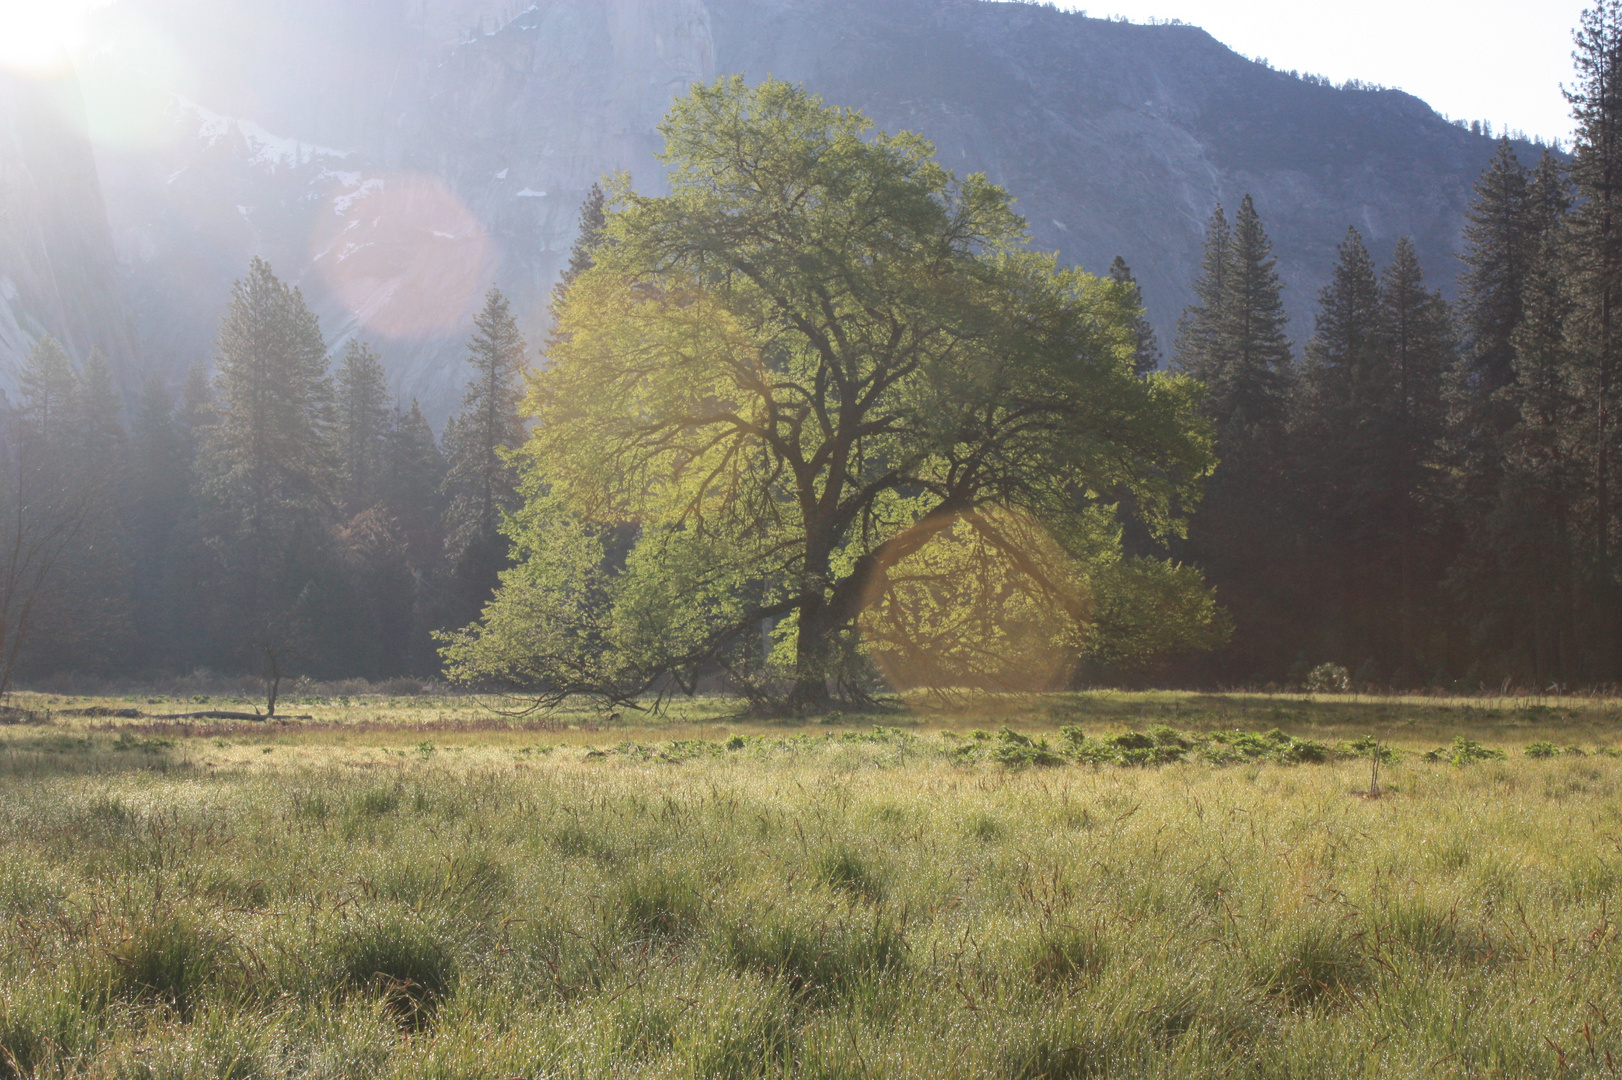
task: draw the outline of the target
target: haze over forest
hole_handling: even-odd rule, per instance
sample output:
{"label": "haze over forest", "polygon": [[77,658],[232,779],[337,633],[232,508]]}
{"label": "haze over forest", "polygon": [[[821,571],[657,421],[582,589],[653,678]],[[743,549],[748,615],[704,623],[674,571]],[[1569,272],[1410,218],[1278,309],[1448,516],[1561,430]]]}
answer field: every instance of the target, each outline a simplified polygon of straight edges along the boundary
{"label": "haze over forest", "polygon": [[[991,0],[120,0],[97,11],[73,75],[0,74],[0,385],[14,426],[15,507],[43,505],[73,526],[41,533],[36,609],[9,611],[4,679],[294,670],[326,678],[452,675],[471,684],[599,694],[612,701],[727,673],[745,692],[865,695],[881,669],[889,685],[1595,683],[1621,678],[1607,260],[1582,139],[1614,119],[1596,96],[1575,154],[1448,119],[1412,95],[1273,69],[1235,54],[1195,26],[1131,24]],[[627,354],[638,339],[608,313],[633,310],[644,294],[615,294],[611,277],[729,298],[743,243],[683,247],[655,227],[726,230],[695,192],[733,168],[694,101],[745,117],[767,152],[822,144],[839,125],[805,96],[860,112],[880,132],[924,138],[962,187],[905,173],[941,213],[963,213],[985,234],[940,229],[951,272],[926,268],[921,239],[906,280],[959,280],[989,290],[946,308],[886,294],[897,325],[923,325],[991,352],[928,392],[966,410],[986,378],[1007,390],[1043,370],[1072,397],[986,401],[1052,417],[1041,452],[1009,459],[1006,472],[967,481],[954,445],[999,446],[999,420],[932,443],[915,398],[877,428],[887,444],[829,434],[857,498],[784,540],[800,562],[763,559],[739,531],[703,581],[647,567],[654,536],[686,536],[704,518],[708,488],[692,494],[691,521],[612,485],[667,469],[673,491],[712,445],[674,463],[624,457],[629,435],[593,410],[620,391],[576,376]],[[714,326],[738,326],[769,363],[800,364],[802,347],[719,303]],[[773,487],[810,466],[766,436],[779,471],[739,482],[810,508],[821,496]],[[1040,350],[1002,321],[1020,296],[1051,318]],[[1588,26],[1590,56],[1622,56],[1612,3]],[[976,175],[1014,198],[1019,217],[998,217]],[[903,169],[884,138],[861,169]],[[911,597],[897,567],[934,559]]]}

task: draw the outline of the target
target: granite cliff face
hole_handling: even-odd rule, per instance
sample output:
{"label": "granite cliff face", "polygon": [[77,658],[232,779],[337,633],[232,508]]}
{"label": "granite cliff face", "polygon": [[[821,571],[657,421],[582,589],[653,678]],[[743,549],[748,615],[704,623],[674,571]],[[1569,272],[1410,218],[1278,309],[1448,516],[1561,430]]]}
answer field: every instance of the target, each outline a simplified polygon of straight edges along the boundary
{"label": "granite cliff face", "polygon": [[544,337],[547,297],[572,243],[578,207],[589,185],[608,170],[629,170],[644,191],[661,187],[656,126],[672,99],[694,81],[734,72],[799,81],[834,102],[864,109],[883,129],[913,128],[934,140],[943,161],[960,172],[983,171],[1017,195],[1037,243],[1097,272],[1122,253],[1142,279],[1151,314],[1168,341],[1196,270],[1202,229],[1213,205],[1252,193],[1275,240],[1299,339],[1308,336],[1313,301],[1348,225],[1357,224],[1381,258],[1404,233],[1414,236],[1434,284],[1449,285],[1456,269],[1452,253],[1474,181],[1493,148],[1402,92],[1331,89],[1250,63],[1194,27],[1117,24],[1026,4],[967,0],[545,0],[525,6],[473,0],[122,0],[105,11],[83,69],[111,224],[145,362],[169,375],[207,355],[231,282],[257,253],[306,290],[333,341],[360,334],[383,350],[400,387],[438,420],[454,407],[464,375],[460,352],[471,312],[492,282],[511,295],[533,342]]}
{"label": "granite cliff face", "polygon": [[51,333],[81,360],[95,347],[106,353],[127,384],[135,377],[136,349],[120,290],[120,274],[113,251],[99,179],[84,128],[83,107],[76,81],[69,76],[38,82],[0,72],[0,393],[14,394],[20,362],[40,337]]}

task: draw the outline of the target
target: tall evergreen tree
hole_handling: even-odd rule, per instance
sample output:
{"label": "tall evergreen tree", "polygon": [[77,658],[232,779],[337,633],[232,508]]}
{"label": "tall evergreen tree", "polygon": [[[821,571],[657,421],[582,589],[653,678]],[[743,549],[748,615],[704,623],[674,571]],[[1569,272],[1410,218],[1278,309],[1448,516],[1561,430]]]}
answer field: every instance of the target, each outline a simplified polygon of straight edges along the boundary
{"label": "tall evergreen tree", "polygon": [[1133,325],[1136,344],[1134,354],[1134,366],[1140,375],[1146,375],[1158,369],[1162,360],[1157,336],[1147,316],[1140,287],[1123,257],[1118,255],[1114,259],[1109,271],[1110,280],[1127,291],[1131,308],[1137,312]]}
{"label": "tall evergreen tree", "polygon": [[73,518],[72,538],[59,549],[51,577],[31,617],[30,641],[19,657],[22,670],[35,675],[57,670],[106,671],[122,660],[129,643],[129,574],[123,555],[116,494],[124,462],[120,401],[107,359],[93,350],[80,374],[60,344],[47,336],[31,351],[20,372],[22,446],[36,490],[51,489],[47,502]]}
{"label": "tall evergreen tree", "polygon": [[1210,386],[1220,365],[1217,343],[1220,333],[1222,301],[1231,251],[1231,232],[1222,206],[1217,204],[1209,221],[1204,241],[1201,273],[1193,285],[1197,301],[1187,309],[1180,320],[1175,348],[1175,364]]}
{"label": "tall evergreen tree", "polygon": [[1580,370],[1569,333],[1573,310],[1562,246],[1552,235],[1543,242],[1527,273],[1523,316],[1512,338],[1515,351],[1515,379],[1498,394],[1516,420],[1500,441],[1501,469],[1499,494],[1485,525],[1483,540],[1491,559],[1488,587],[1475,591],[1475,647],[1497,658],[1501,667],[1544,686],[1583,677],[1589,636],[1583,613],[1591,586],[1579,559],[1579,512],[1588,475],[1583,466]]}
{"label": "tall evergreen tree", "polygon": [[132,602],[128,556],[118,505],[127,459],[127,436],[122,422],[123,404],[108,357],[94,347],[86,358],[71,409],[75,429],[73,455],[77,486],[85,492],[87,508],[80,536],[64,565],[70,578],[67,601],[75,650],[61,654],[63,665],[83,670],[108,671],[122,660],[132,644]]}
{"label": "tall evergreen tree", "polygon": [[1386,601],[1371,576],[1380,553],[1374,541],[1386,525],[1380,420],[1390,388],[1382,370],[1384,357],[1380,335],[1380,291],[1375,266],[1356,228],[1351,228],[1341,245],[1330,283],[1321,290],[1314,337],[1308,343],[1293,424],[1296,437],[1292,464],[1304,514],[1306,593],[1313,601],[1313,644],[1318,654],[1352,664],[1368,673],[1372,640],[1363,609]]}
{"label": "tall evergreen tree", "polygon": [[1228,412],[1231,419],[1267,431],[1281,431],[1294,377],[1291,346],[1286,333],[1288,319],[1282,300],[1282,288],[1271,246],[1250,195],[1245,196],[1235,217],[1228,268],[1222,282],[1216,351],[1222,369],[1212,385],[1219,402],[1213,406]]}
{"label": "tall evergreen tree", "polygon": [[1528,176],[1507,136],[1498,143],[1497,151],[1475,186],[1475,201],[1467,213],[1463,236],[1465,269],[1460,279],[1459,300],[1464,360],[1470,385],[1481,400],[1512,381],[1514,352],[1511,338],[1522,317],[1525,280],[1530,267],[1537,227],[1528,186]]}
{"label": "tall evergreen tree", "polygon": [[1203,381],[1208,392],[1201,408],[1216,429],[1219,466],[1207,485],[1205,498],[1190,522],[1187,550],[1192,560],[1206,569],[1222,603],[1232,612],[1237,629],[1230,647],[1212,656],[1212,675],[1262,681],[1281,678],[1294,656],[1293,630],[1298,624],[1291,585],[1296,576],[1295,515],[1286,466],[1287,408],[1295,377],[1275,260],[1252,199],[1246,195],[1230,231],[1220,207],[1213,215],[1196,292],[1199,302],[1185,313],[1180,325],[1176,363]]}
{"label": "tall evergreen tree", "polygon": [[380,357],[368,346],[353,340],[348,345],[336,373],[337,435],[339,460],[340,504],[346,516],[353,517],[376,505],[381,497],[391,416],[389,387]]}
{"label": "tall evergreen tree", "polygon": [[386,451],[383,497],[388,510],[399,522],[407,541],[412,564],[423,577],[432,578],[437,575],[445,547],[444,521],[445,501],[441,491],[446,472],[444,455],[417,401],[413,399],[408,409],[397,409],[390,428]]}
{"label": "tall evergreen tree", "polygon": [[1438,292],[1427,290],[1416,250],[1408,237],[1402,237],[1381,280],[1380,334],[1388,394],[1381,414],[1383,431],[1378,456],[1393,512],[1388,539],[1387,563],[1395,562],[1397,632],[1385,637],[1396,642],[1398,663],[1417,675],[1424,673],[1420,665],[1441,665],[1447,658],[1436,589],[1450,557],[1445,495],[1438,482],[1446,434],[1444,383],[1457,358],[1457,340],[1452,309]]}
{"label": "tall evergreen tree", "polygon": [[493,593],[501,571],[509,565],[507,541],[500,531],[504,515],[518,506],[517,473],[505,455],[523,445],[526,432],[520,409],[527,350],[505,296],[492,288],[482,311],[475,318],[475,331],[467,346],[474,373],[464,394],[461,410],[447,424],[443,440],[447,471],[442,488],[448,500],[445,531],[450,573],[448,588],[449,616],[458,626],[473,620]]}
{"label": "tall evergreen tree", "polygon": [[79,457],[84,468],[110,481],[122,467],[126,442],[126,433],[121,419],[123,405],[108,358],[98,349],[93,348],[86,359],[75,402],[75,419],[78,429]]}
{"label": "tall evergreen tree", "polygon": [[326,350],[317,321],[299,291],[281,282],[263,260],[254,258],[247,276],[236,283],[220,333],[213,391],[216,399],[212,421],[204,428],[197,466],[204,515],[204,550],[210,554],[214,581],[201,576],[216,664],[242,663],[249,655],[276,668],[309,630],[308,610],[330,553],[338,470],[333,435],[333,395]]}
{"label": "tall evergreen tree", "polygon": [[59,455],[65,455],[74,441],[74,403],[78,393],[79,377],[65,350],[52,336],[46,335],[35,344],[26,357],[19,373],[20,413],[36,434]]}
{"label": "tall evergreen tree", "polygon": [[563,272],[556,293],[560,296],[581,275],[595,264],[594,252],[606,238],[606,199],[600,184],[594,183],[580,209],[577,237],[572,247],[569,264]]}
{"label": "tall evergreen tree", "polygon": [[443,453],[416,400],[406,410],[397,410],[390,428],[382,500],[403,542],[405,562],[413,581],[412,627],[401,660],[403,671],[427,676],[439,670],[438,656],[431,634],[434,613],[433,599],[444,582],[445,539],[444,524],[445,501],[441,491],[446,471]]}
{"label": "tall evergreen tree", "polygon": [[1619,620],[1618,555],[1616,550],[1617,468],[1622,446],[1622,294],[1622,0],[1601,0],[1583,13],[1576,39],[1577,88],[1568,92],[1578,129],[1571,173],[1577,198],[1570,216],[1571,245],[1569,255],[1576,327],[1573,388],[1580,401],[1580,443],[1585,449],[1588,496],[1582,508],[1584,557],[1593,565],[1595,627],[1589,646],[1589,678],[1615,679],[1622,674],[1622,624]]}

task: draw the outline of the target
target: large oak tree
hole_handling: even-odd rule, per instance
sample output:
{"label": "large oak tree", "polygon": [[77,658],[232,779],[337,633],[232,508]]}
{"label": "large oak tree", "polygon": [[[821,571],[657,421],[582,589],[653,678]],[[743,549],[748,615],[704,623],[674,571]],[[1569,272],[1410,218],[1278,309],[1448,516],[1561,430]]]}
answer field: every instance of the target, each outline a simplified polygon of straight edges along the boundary
{"label": "large oak tree", "polygon": [[[1170,535],[1213,462],[1209,434],[1194,414],[1199,391],[1187,377],[1135,373],[1136,315],[1129,289],[1027,250],[1025,226],[1005,192],[978,175],[959,180],[935,162],[931,145],[915,134],[873,135],[866,119],[777,80],[750,87],[737,77],[693,89],[663,124],[672,194],[639,196],[620,180],[594,261],[559,298],[556,339],[527,399],[535,424],[521,456],[527,502],[509,526],[519,560],[483,619],[446,646],[453,677],[626,698],[672,680],[687,687],[706,665],[747,666],[773,634],[795,706],[825,701],[865,607],[886,592],[889,571],[967,521],[1029,587],[1085,622],[1096,608],[1047,572],[1057,547],[1084,569],[1121,559],[1113,514],[1124,497],[1154,534]],[[1177,566],[1150,561],[1174,587],[1208,593]],[[1195,637],[1220,621],[1205,603]],[[1043,537],[1035,553],[1022,534]]]}

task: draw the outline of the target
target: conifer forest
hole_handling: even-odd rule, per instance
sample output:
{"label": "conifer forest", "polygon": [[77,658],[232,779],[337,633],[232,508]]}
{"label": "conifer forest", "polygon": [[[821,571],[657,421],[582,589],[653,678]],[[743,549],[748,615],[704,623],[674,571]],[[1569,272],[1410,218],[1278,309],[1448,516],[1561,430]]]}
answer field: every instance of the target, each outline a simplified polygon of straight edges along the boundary
{"label": "conifer forest", "polygon": [[[668,163],[689,181],[670,200],[599,187],[584,207],[549,340],[525,342],[506,300],[492,288],[466,344],[466,395],[436,435],[416,401],[398,400],[379,356],[362,338],[330,355],[316,317],[295,289],[257,258],[222,310],[216,351],[176,387],[154,380],[125,401],[104,356],[71,356],[48,336],[28,356],[7,417],[3,498],[12,538],[0,599],[1,684],[150,679],[196,671],[317,678],[435,678],[549,694],[690,692],[705,680],[763,694],[772,679],[859,687],[1305,686],[1315,670],[1355,687],[1476,691],[1609,685],[1622,678],[1622,35],[1609,5],[1588,14],[1578,35],[1571,153],[1546,147],[1535,161],[1505,137],[1479,179],[1456,265],[1423,266],[1406,239],[1379,265],[1349,227],[1311,326],[1290,323],[1263,207],[1246,197],[1213,208],[1195,302],[1171,342],[1158,342],[1125,257],[1102,280],[1028,265],[1001,295],[916,291],[923,256],[892,247],[894,272],[862,287],[890,304],[889,320],[990,343],[998,306],[1064,293],[1071,318],[1111,324],[1112,342],[1071,340],[1073,357],[1106,350],[1141,388],[1095,381],[1081,396],[1115,395],[1118,413],[1148,426],[1117,441],[1135,461],[1122,469],[1075,462],[1064,491],[1010,479],[1048,450],[951,490],[901,460],[922,446],[836,438],[822,449],[845,464],[806,487],[805,469],[771,434],[713,464],[716,483],[764,447],[771,479],[659,519],[605,489],[569,509],[574,469],[686,475],[726,434],[671,458],[592,455],[617,437],[567,396],[611,393],[568,381],[595,349],[630,347],[590,306],[629,302],[598,278],[706,289],[741,273],[763,296],[715,315],[787,356],[805,343],[766,342],[762,302],[808,342],[845,332],[793,309],[825,284],[753,256],[754,237],[730,236],[716,206],[730,164],[707,158],[694,116],[667,121]],[[956,245],[950,274],[1009,274],[1022,239],[1005,192],[927,174],[928,145],[885,137],[850,167],[905,176],[938,219],[915,224]],[[784,88],[785,100],[738,102],[739,87],[711,95],[769,123],[754,136],[785,145],[864,137]],[[832,517],[799,523],[798,563],[745,548],[770,513],[855,485]],[[1053,412],[1045,437],[1073,448],[1097,436],[1068,404],[997,404]],[[713,551],[671,557],[656,572],[648,536],[724,537]],[[609,641],[626,617],[670,646]],[[832,235],[769,236],[775,248],[822,249]],[[722,560],[739,572],[695,577],[680,558]],[[824,183],[783,150],[784,183]],[[920,350],[870,390],[932,363]],[[782,594],[786,580],[812,573],[819,593]],[[986,345],[1042,363],[1028,340]],[[865,567],[843,583],[830,578],[827,559]],[[669,446],[704,426],[672,417]],[[683,637],[674,625],[694,612],[710,629]],[[947,326],[979,303],[983,326]]]}

